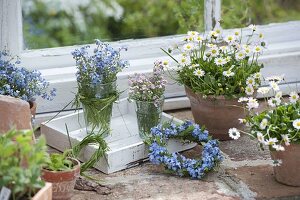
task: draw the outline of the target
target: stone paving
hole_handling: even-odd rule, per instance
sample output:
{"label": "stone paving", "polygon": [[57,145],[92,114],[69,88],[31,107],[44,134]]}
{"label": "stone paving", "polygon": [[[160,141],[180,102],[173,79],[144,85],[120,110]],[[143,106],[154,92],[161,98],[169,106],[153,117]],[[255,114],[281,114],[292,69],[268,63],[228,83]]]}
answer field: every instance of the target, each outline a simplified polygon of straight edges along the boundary
{"label": "stone paving", "polygon": [[[89,182],[92,185],[89,191],[76,190],[72,199],[77,200],[109,200],[120,199],[124,200],[135,199],[179,200],[188,199],[211,200],[224,199],[224,200],[239,199],[300,199],[300,187],[293,187],[280,184],[275,180],[268,151],[259,151],[255,142],[250,140],[247,136],[242,136],[238,141],[223,141],[220,145],[225,157],[224,161],[216,172],[211,173],[202,180],[192,180],[188,178],[180,178],[166,172],[160,166],[156,166],[146,161],[135,167],[108,175],[102,173],[93,169],[88,172],[94,178],[101,180],[100,184]],[[168,113],[180,119],[193,119],[190,110],[176,110]],[[201,151],[201,147],[197,146],[183,153],[190,157],[196,157]]]}

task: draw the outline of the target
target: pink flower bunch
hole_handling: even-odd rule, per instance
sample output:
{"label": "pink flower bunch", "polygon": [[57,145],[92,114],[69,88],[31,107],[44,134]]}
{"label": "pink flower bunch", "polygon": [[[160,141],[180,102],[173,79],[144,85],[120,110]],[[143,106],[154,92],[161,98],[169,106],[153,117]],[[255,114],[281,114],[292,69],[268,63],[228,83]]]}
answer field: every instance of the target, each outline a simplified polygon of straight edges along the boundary
{"label": "pink flower bunch", "polygon": [[162,61],[155,61],[154,64],[153,72],[151,75],[147,75],[142,73],[138,74],[137,73],[135,74],[131,77],[129,77],[129,98],[130,100],[141,101],[154,102],[155,105],[158,106],[160,101],[163,97],[164,92],[167,81],[163,78],[163,69],[164,67]]}

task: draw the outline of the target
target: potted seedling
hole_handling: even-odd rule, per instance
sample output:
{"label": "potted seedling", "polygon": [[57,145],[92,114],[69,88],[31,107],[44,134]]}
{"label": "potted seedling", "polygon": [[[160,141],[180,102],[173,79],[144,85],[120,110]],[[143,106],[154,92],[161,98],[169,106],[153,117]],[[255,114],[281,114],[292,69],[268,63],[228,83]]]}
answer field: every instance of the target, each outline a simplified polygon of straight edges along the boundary
{"label": "potted seedling", "polygon": [[64,199],[64,200],[69,199],[71,199],[76,180],[80,172],[80,163],[78,160],[68,156],[70,151],[66,151],[62,154],[56,153],[54,153],[50,155],[48,160],[47,165],[44,166],[42,170],[42,176],[41,176],[44,181],[49,182],[53,184],[53,200]]}
{"label": "potted seedling", "polygon": [[46,145],[45,140],[42,136],[35,144],[32,141],[33,130],[11,130],[1,135],[0,136],[0,190],[5,191],[6,192],[1,192],[0,199],[7,200],[5,199],[10,199],[14,200],[19,199],[25,200],[29,199],[36,200],[52,200],[52,188],[51,183],[45,183],[40,177],[42,167],[46,162]]}

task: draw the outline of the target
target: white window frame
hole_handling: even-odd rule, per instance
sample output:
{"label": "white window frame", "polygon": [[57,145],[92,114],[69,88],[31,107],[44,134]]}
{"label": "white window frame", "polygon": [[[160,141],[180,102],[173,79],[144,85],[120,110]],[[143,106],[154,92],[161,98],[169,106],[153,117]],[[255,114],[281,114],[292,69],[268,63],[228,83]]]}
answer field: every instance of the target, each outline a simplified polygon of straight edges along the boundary
{"label": "white window frame", "polygon": [[[23,65],[30,69],[36,69],[40,70],[45,78],[50,81],[52,87],[58,88],[58,95],[51,103],[38,98],[38,112],[43,116],[53,115],[48,113],[55,112],[63,108],[68,102],[72,100],[76,91],[75,69],[74,62],[70,53],[71,51],[81,46],[72,46],[53,48],[29,50],[23,50],[22,13],[21,0],[0,0],[0,48],[6,47],[15,55],[20,55]],[[264,74],[279,74],[284,73],[288,76],[287,80],[295,84],[299,81],[300,73],[298,72],[300,60],[300,21],[294,21],[285,23],[275,23],[267,25],[257,26],[263,32],[269,43],[269,48],[259,60],[265,64],[263,71]],[[150,72],[153,66],[153,62],[158,59],[169,59],[159,48],[167,48],[172,45],[183,39],[183,35],[174,35],[170,36],[141,39],[134,39],[111,42],[112,46],[127,46],[129,50],[121,55],[130,61],[131,66],[123,72],[118,75],[118,84],[121,90],[128,88],[128,75],[138,72]],[[169,110],[189,107],[189,102],[185,95],[183,87],[176,84],[170,84],[167,88],[165,109]],[[205,10],[204,14],[206,31],[210,30],[214,25],[219,26],[219,24],[214,24],[220,20],[221,6],[221,0],[205,0]],[[126,92],[122,94],[122,98],[126,98]],[[283,70],[281,68],[285,66],[290,66]],[[242,32],[248,32],[244,28]],[[223,30],[228,33],[231,30]]]}

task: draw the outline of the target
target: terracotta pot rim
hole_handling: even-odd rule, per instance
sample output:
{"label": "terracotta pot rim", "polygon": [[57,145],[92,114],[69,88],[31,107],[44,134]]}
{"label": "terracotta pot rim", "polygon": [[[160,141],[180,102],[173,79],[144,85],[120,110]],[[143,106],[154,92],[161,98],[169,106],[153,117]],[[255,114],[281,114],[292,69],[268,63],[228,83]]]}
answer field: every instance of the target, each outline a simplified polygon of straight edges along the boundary
{"label": "terracotta pot rim", "polygon": [[73,166],[73,168],[68,170],[62,171],[54,171],[44,168],[42,168],[42,170],[48,173],[59,174],[70,173],[78,170],[79,169],[80,171],[80,164],[79,160],[78,160],[74,158],[69,157],[67,158],[73,162],[73,163],[77,163]]}

